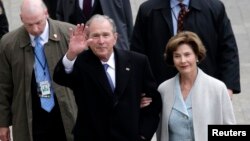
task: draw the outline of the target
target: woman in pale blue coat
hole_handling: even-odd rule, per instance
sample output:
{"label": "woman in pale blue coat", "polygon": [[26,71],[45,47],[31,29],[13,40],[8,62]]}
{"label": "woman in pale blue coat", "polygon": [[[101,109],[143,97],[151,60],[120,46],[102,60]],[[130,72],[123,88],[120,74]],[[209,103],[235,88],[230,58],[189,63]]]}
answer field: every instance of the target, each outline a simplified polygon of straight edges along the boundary
{"label": "woman in pale blue coat", "polygon": [[200,69],[198,68],[197,64],[205,58],[206,51],[199,37],[194,33],[185,31],[178,34],[170,39],[166,47],[165,58],[168,64],[174,66],[179,72],[176,76],[160,84],[157,90],[161,93],[163,106],[162,108],[161,119],[157,133],[157,141],[207,141],[208,125],[211,124],[234,124],[236,123],[232,104],[226,87],[224,83],[206,74]]}

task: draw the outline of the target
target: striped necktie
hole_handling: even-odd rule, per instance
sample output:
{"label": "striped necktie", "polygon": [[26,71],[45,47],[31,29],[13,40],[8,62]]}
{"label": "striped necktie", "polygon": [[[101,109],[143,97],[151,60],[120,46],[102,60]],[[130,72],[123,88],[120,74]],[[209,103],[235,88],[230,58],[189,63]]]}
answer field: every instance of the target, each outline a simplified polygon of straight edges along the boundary
{"label": "striped necktie", "polygon": [[180,2],[179,5],[181,10],[180,10],[177,21],[178,22],[177,29],[177,33],[181,32],[181,30],[182,32],[184,28],[183,24],[184,26],[183,22],[184,24],[184,18],[187,14],[188,13],[188,9],[187,11],[184,4]]}
{"label": "striped necktie", "polygon": [[49,88],[50,88],[51,95],[48,97],[44,97],[40,96],[41,107],[46,111],[49,112],[52,110],[55,104],[54,102],[54,98],[53,91],[51,87],[51,80],[50,76],[46,59],[44,51],[44,48],[41,43],[41,38],[39,37],[35,37],[35,72],[36,80],[38,88],[38,93],[41,94],[40,84],[45,81],[49,82],[50,86]]}

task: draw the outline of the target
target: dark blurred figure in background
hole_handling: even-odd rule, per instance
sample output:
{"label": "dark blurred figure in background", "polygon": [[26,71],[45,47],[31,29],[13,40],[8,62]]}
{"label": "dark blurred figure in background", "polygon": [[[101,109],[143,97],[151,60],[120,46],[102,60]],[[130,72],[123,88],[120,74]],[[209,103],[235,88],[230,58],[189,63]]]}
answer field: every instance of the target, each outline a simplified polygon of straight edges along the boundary
{"label": "dark blurred figure in background", "polygon": [[9,24],[8,26],[8,21],[6,16],[4,6],[2,0],[0,0],[0,39],[1,39],[3,35],[9,31],[8,28]]}
{"label": "dark blurred figure in background", "polygon": [[179,31],[191,31],[195,33],[200,37],[206,48],[207,52],[205,60],[198,65],[205,73],[222,81],[226,84],[230,97],[234,93],[241,93],[240,80],[240,76],[238,48],[232,28],[230,20],[227,15],[224,4],[218,0],[149,0],[140,5],[136,20],[131,41],[131,50],[146,54],[149,58],[153,72],[159,85],[165,80],[173,77],[178,72],[172,67],[168,66],[164,60],[164,53],[165,47],[169,39]]}
{"label": "dark blurred figure in background", "polygon": [[50,18],[55,19],[56,19],[56,12],[58,0],[43,0],[48,9],[48,11]]}
{"label": "dark blurred figure in background", "polygon": [[120,48],[125,49],[129,49],[129,45],[131,36],[132,35],[133,23],[132,12],[130,2],[129,0],[58,0],[58,5],[56,15],[57,20],[68,22],[73,24],[84,23],[89,20],[89,18],[95,14],[101,14],[106,15],[113,19],[117,27],[118,36],[119,36],[117,43],[117,47]]}

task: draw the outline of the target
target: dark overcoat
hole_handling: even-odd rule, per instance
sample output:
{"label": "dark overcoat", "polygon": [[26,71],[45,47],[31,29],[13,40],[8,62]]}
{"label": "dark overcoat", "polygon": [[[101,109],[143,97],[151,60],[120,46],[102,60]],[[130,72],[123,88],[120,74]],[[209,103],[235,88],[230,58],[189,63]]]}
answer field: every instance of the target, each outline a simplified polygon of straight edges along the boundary
{"label": "dark overcoat", "polygon": [[[158,125],[159,117],[158,115],[161,109],[161,99],[159,94],[157,91],[157,86],[150,69],[149,63],[145,55],[117,49],[115,51],[115,57],[116,87],[114,93],[112,91],[109,85],[104,68],[99,59],[95,56],[91,50],[86,51],[79,55],[74,65],[73,72],[69,74],[65,73],[62,61],[60,61],[55,69],[54,81],[58,83],[70,87],[73,91],[75,95],[78,108],[78,115],[75,130],[74,128],[75,141],[80,141],[84,140],[91,141],[137,141],[140,134],[148,139],[151,139]],[[146,93],[147,96],[153,98],[153,102],[146,108],[140,108],[141,93]]]}
{"label": "dark overcoat", "polygon": [[[217,0],[190,0],[188,15],[184,19],[184,30],[195,32],[201,39],[207,50],[206,59],[198,66],[209,75],[221,80],[226,84],[227,88],[232,89],[234,93],[238,93],[241,91],[240,84],[239,58],[238,50],[234,34],[232,30],[231,24],[226,13],[225,8],[222,2]],[[145,2],[140,6],[136,20],[131,42],[131,50],[133,50],[144,54],[148,56],[154,74],[159,84],[165,80],[173,77],[178,72],[172,67],[167,65],[164,61],[164,53],[166,45],[170,38],[174,35],[173,30],[173,25],[172,21],[177,19],[172,19],[170,3],[170,0],[150,0]]]}
{"label": "dark overcoat", "polygon": [[[133,20],[131,7],[130,2],[129,0],[101,0],[95,0],[95,4],[93,5],[94,9],[97,5],[97,1],[99,5],[100,3],[101,10],[94,14],[103,14],[108,16],[113,19],[116,25],[119,38],[118,39],[116,47],[124,49],[129,49],[130,45],[130,41],[132,33],[133,27]],[[56,15],[57,19],[61,21],[70,22],[70,19],[75,16],[74,12],[76,8],[76,1],[79,1],[77,0],[58,0],[58,6]],[[90,14],[93,15],[94,13]]]}
{"label": "dark overcoat", "polygon": [[[0,67],[1,65],[0,74],[0,127],[7,127],[12,125],[13,129],[13,140],[18,141],[32,141],[32,119],[33,121],[32,112],[32,100],[31,91],[32,75],[34,68],[34,61],[35,59],[32,45],[31,44],[31,40],[28,33],[22,25],[21,27],[15,30],[4,35],[0,43]],[[49,39],[44,47],[50,74],[52,78],[53,76],[55,67],[58,61],[64,55],[67,50],[68,46],[68,42],[69,36],[68,37],[69,27],[74,28],[74,25],[48,19],[49,27]],[[77,109],[74,97],[71,90],[65,87],[63,87],[53,82],[52,81],[52,86],[56,95],[61,114],[66,136],[68,141],[72,141],[73,139],[72,131],[76,119]]]}

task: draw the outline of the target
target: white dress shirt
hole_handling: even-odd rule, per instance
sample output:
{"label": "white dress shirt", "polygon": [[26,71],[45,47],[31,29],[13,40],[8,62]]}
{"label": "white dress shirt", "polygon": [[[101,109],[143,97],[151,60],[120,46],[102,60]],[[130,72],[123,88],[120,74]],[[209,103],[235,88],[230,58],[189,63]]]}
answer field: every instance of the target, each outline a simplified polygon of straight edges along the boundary
{"label": "white dress shirt", "polygon": [[112,80],[114,87],[115,88],[116,87],[115,78],[116,80],[115,75],[115,64],[114,53],[112,53],[108,61],[106,62],[101,61],[102,64],[108,64],[109,66],[107,70],[107,71],[109,74]]}

